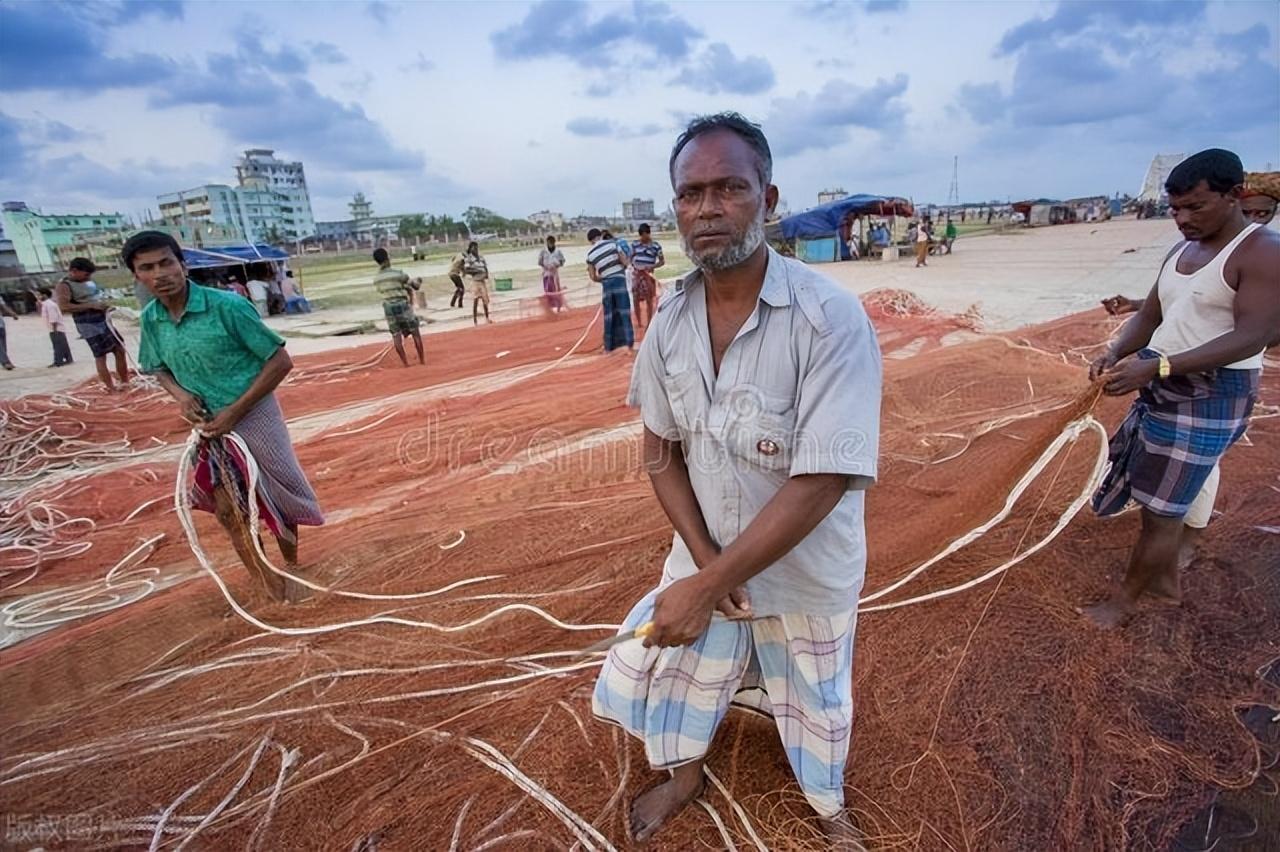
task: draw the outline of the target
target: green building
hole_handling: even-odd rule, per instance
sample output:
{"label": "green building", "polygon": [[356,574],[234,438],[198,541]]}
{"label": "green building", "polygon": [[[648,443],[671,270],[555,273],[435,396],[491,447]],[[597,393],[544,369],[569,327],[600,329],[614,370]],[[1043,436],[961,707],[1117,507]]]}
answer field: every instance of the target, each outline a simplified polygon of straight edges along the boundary
{"label": "green building", "polygon": [[44,214],[30,208],[23,202],[4,202],[0,209],[4,235],[11,241],[18,260],[27,273],[59,271],[58,249],[82,240],[85,235],[120,231],[129,226],[121,213],[69,214]]}

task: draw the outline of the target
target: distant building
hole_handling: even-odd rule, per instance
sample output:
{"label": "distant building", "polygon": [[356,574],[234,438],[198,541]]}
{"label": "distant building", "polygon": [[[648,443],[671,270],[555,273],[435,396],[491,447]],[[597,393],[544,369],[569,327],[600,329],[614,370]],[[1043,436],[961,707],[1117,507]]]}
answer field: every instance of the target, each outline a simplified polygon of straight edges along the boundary
{"label": "distant building", "polygon": [[382,239],[399,238],[399,223],[405,215],[385,216],[376,216],[373,212],[372,202],[361,192],[357,192],[348,206],[351,218],[345,220],[317,222],[315,235],[322,240],[338,242],[352,240],[374,244]]}
{"label": "distant building", "polygon": [[822,190],[818,195],[818,204],[820,205],[839,200],[848,197],[848,193],[841,188]]}
{"label": "distant building", "polygon": [[188,229],[197,234],[207,225],[210,236],[216,231],[226,231],[237,235],[233,239],[257,242],[270,240],[295,241],[314,235],[316,231],[302,163],[278,160],[270,149],[249,149],[236,164],[238,186],[210,184],[157,197],[161,220],[169,226]]}
{"label": "distant building", "polygon": [[1172,170],[1186,158],[1186,154],[1158,154],[1153,159],[1145,175],[1137,200],[1158,202],[1165,197],[1164,184]]}
{"label": "distant building", "polygon": [[622,202],[622,218],[628,222],[641,222],[655,219],[654,201],[650,199],[633,198],[632,200]]}
{"label": "distant building", "polygon": [[526,217],[528,221],[542,228],[559,231],[564,230],[565,224],[565,219],[562,213],[543,210],[538,212],[530,214]]}
{"label": "distant building", "polygon": [[121,213],[44,214],[27,206],[24,201],[4,202],[0,210],[0,217],[6,237],[10,241],[18,261],[28,273],[55,271],[60,268],[57,255],[58,248],[72,244],[85,235],[124,230],[129,225]]}

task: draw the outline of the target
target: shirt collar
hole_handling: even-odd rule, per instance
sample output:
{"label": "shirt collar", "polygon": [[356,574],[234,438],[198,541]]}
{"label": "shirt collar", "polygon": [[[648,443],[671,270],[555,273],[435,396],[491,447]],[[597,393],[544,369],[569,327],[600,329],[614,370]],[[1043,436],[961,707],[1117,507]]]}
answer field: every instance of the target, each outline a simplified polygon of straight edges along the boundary
{"label": "shirt collar", "polygon": [[[766,247],[767,253],[767,263],[765,276],[758,299],[773,307],[788,307],[792,302],[790,282],[784,259],[770,247]],[[695,285],[705,287],[705,278],[699,268],[686,279],[685,289]]]}
{"label": "shirt collar", "polygon": [[[205,288],[188,279],[187,283],[188,289],[187,301],[182,314],[178,318],[177,323],[189,313],[199,313],[207,310],[208,302]],[[156,318],[160,321],[167,322],[174,322],[169,312],[158,299],[154,299],[147,307],[148,311],[154,309]]]}

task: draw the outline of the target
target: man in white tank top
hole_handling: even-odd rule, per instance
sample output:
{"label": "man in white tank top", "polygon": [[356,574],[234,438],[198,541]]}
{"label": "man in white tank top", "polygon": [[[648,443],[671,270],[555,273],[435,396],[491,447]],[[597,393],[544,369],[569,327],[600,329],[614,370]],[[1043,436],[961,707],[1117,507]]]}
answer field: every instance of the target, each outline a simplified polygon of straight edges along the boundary
{"label": "man in white tank top", "polygon": [[1117,627],[1129,619],[1143,593],[1179,600],[1178,557],[1185,532],[1185,519],[1225,451],[1244,433],[1256,396],[1264,349],[1280,329],[1280,235],[1246,220],[1239,205],[1245,173],[1237,155],[1219,148],[1194,154],[1174,169],[1166,183],[1172,214],[1185,240],[1167,255],[1154,288],[1108,349],[1090,366],[1090,379],[1102,379],[1107,395],[1139,394],[1123,424],[1111,439],[1111,466],[1092,503],[1100,516],[1119,512],[1132,500],[1141,506],[1142,527],[1122,585],[1108,598],[1082,610],[1099,627]]}

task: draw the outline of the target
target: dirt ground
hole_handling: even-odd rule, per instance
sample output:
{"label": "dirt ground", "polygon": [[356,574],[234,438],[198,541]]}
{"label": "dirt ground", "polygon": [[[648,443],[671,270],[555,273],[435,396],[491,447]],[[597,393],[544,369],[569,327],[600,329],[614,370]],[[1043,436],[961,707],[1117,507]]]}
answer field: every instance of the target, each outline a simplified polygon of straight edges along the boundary
{"label": "dirt ground", "polygon": [[[1178,236],[1170,220],[1120,220],[1103,223],[1064,225],[958,240],[953,256],[932,258],[927,269],[914,269],[914,261],[850,262],[823,265],[821,270],[858,294],[881,288],[908,289],[945,311],[960,312],[977,303],[989,330],[1006,330],[1090,308],[1100,299],[1118,292],[1135,297],[1148,291],[1161,256]],[[43,322],[31,316],[7,322],[9,355],[18,369],[0,373],[0,399],[61,390],[95,375],[87,348],[71,334],[74,365],[51,370],[51,348]],[[321,311],[298,317],[272,317],[267,323],[286,334],[295,327],[320,321],[335,324],[381,320],[381,309],[377,305]],[[584,276],[585,246],[568,246],[563,280],[574,305],[596,304],[598,288]],[[289,351],[297,355],[338,350],[368,344],[378,334],[312,338],[290,336]],[[425,313],[432,321],[425,330],[434,333],[470,326],[471,306],[451,309],[436,299]],[[537,290],[530,286],[492,295],[497,320],[519,319],[521,301],[536,297]],[[536,269],[537,249],[494,254],[489,262],[493,274]],[[404,265],[410,275],[445,276],[447,263],[437,262]],[[136,341],[137,326],[123,320],[117,325],[128,340]],[[663,248],[674,257],[681,250],[670,240]]]}

